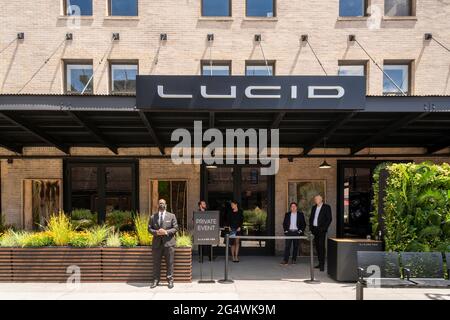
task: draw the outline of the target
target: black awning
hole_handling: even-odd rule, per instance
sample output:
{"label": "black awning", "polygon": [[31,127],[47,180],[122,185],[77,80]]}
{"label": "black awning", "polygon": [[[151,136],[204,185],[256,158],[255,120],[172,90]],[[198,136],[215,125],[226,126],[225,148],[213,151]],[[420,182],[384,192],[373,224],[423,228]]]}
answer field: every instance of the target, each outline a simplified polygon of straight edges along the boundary
{"label": "black awning", "polygon": [[193,131],[194,121],[202,121],[204,130],[211,127],[223,130],[241,128],[269,129],[276,128],[280,130],[280,147],[302,147],[306,156],[314,147],[320,147],[325,137],[329,148],[350,148],[353,154],[367,147],[426,147],[431,153],[450,146],[450,111],[450,97],[367,97],[366,110],[340,111],[264,110],[254,111],[237,110],[219,111],[182,111],[138,110],[135,106],[135,97],[106,96],[8,95],[0,97],[0,145],[19,154],[24,146],[53,146],[67,153],[71,147],[106,147],[116,153],[119,147],[158,147],[161,151],[175,144],[171,139],[171,132],[179,127]]}

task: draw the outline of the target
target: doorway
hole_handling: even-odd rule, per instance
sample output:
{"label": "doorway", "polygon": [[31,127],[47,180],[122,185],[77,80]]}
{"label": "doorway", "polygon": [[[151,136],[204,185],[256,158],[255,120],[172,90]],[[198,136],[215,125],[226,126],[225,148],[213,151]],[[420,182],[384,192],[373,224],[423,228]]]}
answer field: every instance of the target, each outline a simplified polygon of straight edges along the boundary
{"label": "doorway", "polygon": [[136,212],[138,208],[138,197],[137,192],[138,188],[137,161],[101,161],[65,160],[64,165],[64,211],[71,212],[75,209],[87,209],[94,213],[98,213],[98,222],[101,223],[105,222],[107,215],[113,211],[127,211]]}
{"label": "doorway", "polygon": [[[236,200],[243,211],[244,215],[244,221],[242,235],[255,236],[274,235],[274,176],[264,176],[260,174],[260,167],[233,165],[231,166],[224,166],[212,167],[202,166],[201,173],[202,189],[201,196],[207,203],[210,210],[218,210],[220,213],[220,228],[227,226],[227,216],[231,209],[231,201]],[[245,240],[241,240],[241,248],[240,253],[244,255],[274,255],[274,241]],[[223,238],[217,251],[224,251]]]}

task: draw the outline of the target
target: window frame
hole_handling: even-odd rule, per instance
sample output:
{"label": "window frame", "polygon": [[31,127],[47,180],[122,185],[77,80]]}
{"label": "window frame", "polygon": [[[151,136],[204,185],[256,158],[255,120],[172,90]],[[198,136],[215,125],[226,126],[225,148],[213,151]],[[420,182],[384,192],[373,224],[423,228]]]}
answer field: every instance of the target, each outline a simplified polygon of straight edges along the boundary
{"label": "window frame", "polygon": [[398,18],[407,18],[416,17],[416,0],[408,0],[410,4],[410,6],[409,15],[387,15],[386,8],[386,1],[388,0],[384,0],[383,3],[384,8],[383,9],[383,15],[384,17],[389,19],[389,18],[393,19]]}
{"label": "window frame", "polygon": [[272,2],[273,10],[273,14],[271,17],[263,16],[249,16],[248,13],[248,0],[245,0],[245,18],[248,18],[253,19],[251,18],[258,19],[267,19],[276,18],[277,16],[277,0],[271,0]]}
{"label": "window frame", "polygon": [[136,76],[140,75],[139,74],[139,61],[137,60],[109,60],[109,93],[112,95],[120,95],[135,94],[136,92],[137,91],[131,92],[132,91],[116,92],[114,91],[114,87],[113,82],[114,84],[113,75],[113,65],[125,65],[136,66],[137,68],[137,72]]}
{"label": "window frame", "polygon": [[112,1],[115,1],[113,0],[108,0],[108,16],[111,17],[138,17],[139,15],[139,0],[132,0],[136,2],[136,15],[113,15],[112,12]]}
{"label": "window frame", "polygon": [[[244,72],[245,76],[253,77],[258,75],[247,75],[247,68],[250,66],[266,66],[266,62],[263,60],[246,60],[245,63],[245,68]],[[276,74],[276,60],[267,60],[267,64],[270,66],[272,66],[272,74],[267,76],[275,76]]]}
{"label": "window frame", "polygon": [[220,16],[214,15],[204,15],[204,14],[203,10],[204,6],[203,2],[208,0],[201,0],[200,3],[200,15],[201,17],[210,18],[223,18],[232,17],[232,1],[234,0],[227,0],[229,5],[229,15],[224,15]]}
{"label": "window frame", "polygon": [[210,75],[204,75],[203,72],[203,68],[206,66],[210,66],[212,61],[212,66],[228,66],[229,70],[229,72],[228,76],[231,76],[232,74],[232,61],[230,60],[212,60],[205,59],[207,60],[201,60],[200,65],[200,74],[203,76],[212,76]]}
{"label": "window frame", "polygon": [[384,60],[383,63],[383,85],[382,89],[383,95],[402,95],[402,93],[400,92],[385,92],[384,88],[385,70],[385,66],[407,66],[408,68],[408,75],[407,77],[408,81],[408,85],[407,90],[405,93],[408,95],[412,95],[413,87],[413,77],[412,72],[413,68],[413,60]]}
{"label": "window frame", "polygon": [[[75,15],[69,15],[68,13],[68,9],[69,7],[67,2],[71,0],[62,0],[63,16],[72,17]],[[90,0],[91,2],[91,8],[92,14],[88,15],[79,15],[82,17],[92,17],[94,14],[94,5],[93,1],[95,0]]]}
{"label": "window frame", "polygon": [[339,60],[338,63],[338,70],[337,75],[340,76],[339,73],[339,67],[344,66],[363,66],[364,68],[364,75],[366,78],[366,91],[368,91],[369,87],[369,60]]}
{"label": "window frame", "polygon": [[[92,73],[94,76],[94,67],[93,60],[91,59],[66,59],[68,60],[63,60],[64,72],[64,79],[63,83],[64,87],[63,90],[64,94],[75,95],[81,95],[81,92],[73,92],[68,90],[68,66],[71,65],[90,65],[92,68]],[[91,82],[92,87],[92,91],[87,93],[91,94],[94,94],[94,88],[95,90],[94,83],[95,77],[94,77]]]}
{"label": "window frame", "polygon": [[369,7],[371,3],[371,0],[362,0],[364,1],[363,8],[363,15],[357,16],[342,16],[341,13],[340,7],[341,1],[346,1],[344,0],[339,0],[338,7],[338,16],[341,18],[360,18],[369,17],[370,15],[368,12]]}

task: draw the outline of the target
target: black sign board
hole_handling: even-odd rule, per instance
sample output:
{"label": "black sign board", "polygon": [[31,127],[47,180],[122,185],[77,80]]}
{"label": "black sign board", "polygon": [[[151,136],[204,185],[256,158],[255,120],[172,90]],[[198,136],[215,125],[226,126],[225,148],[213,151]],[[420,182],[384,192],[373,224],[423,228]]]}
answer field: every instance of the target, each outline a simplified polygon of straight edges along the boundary
{"label": "black sign board", "polygon": [[201,212],[197,211],[193,213],[194,219],[194,245],[218,245],[220,242],[220,237],[219,230],[220,232],[219,220],[220,216],[219,211],[205,211]]}
{"label": "black sign board", "polygon": [[364,76],[137,76],[137,108],[142,109],[167,110],[185,109],[198,110],[228,110],[232,109],[257,110],[271,109],[290,110],[356,110],[365,108],[366,90],[366,81]]}

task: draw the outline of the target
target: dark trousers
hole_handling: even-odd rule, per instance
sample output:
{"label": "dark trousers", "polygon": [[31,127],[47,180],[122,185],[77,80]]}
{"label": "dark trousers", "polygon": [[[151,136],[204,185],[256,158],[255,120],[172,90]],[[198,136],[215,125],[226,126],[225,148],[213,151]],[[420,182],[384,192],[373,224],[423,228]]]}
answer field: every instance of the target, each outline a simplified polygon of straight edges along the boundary
{"label": "dark trousers", "polygon": [[[288,262],[289,260],[290,253],[291,249],[291,245],[293,247],[292,256],[292,260],[295,262],[298,254],[299,244],[299,239],[286,239],[285,241],[284,260],[284,261]],[[289,232],[285,235],[290,236],[298,236],[300,235],[296,232]]]}
{"label": "dark trousers", "polygon": [[173,272],[174,258],[175,248],[172,246],[168,247],[157,247],[152,249],[153,261],[153,272],[154,280],[160,280],[161,269],[161,265],[163,256],[165,257],[166,265],[166,270],[167,270],[166,274],[167,280],[173,280]]}
{"label": "dark trousers", "polygon": [[212,246],[210,245],[200,245],[198,246],[199,254],[199,260],[202,264],[203,263],[204,257],[208,257],[210,262],[211,261],[213,260],[212,251]]}
{"label": "dark trousers", "polygon": [[318,257],[319,262],[319,266],[323,268],[325,264],[325,251],[326,231],[320,231],[315,227],[313,227],[312,232],[314,236],[314,242]]}

